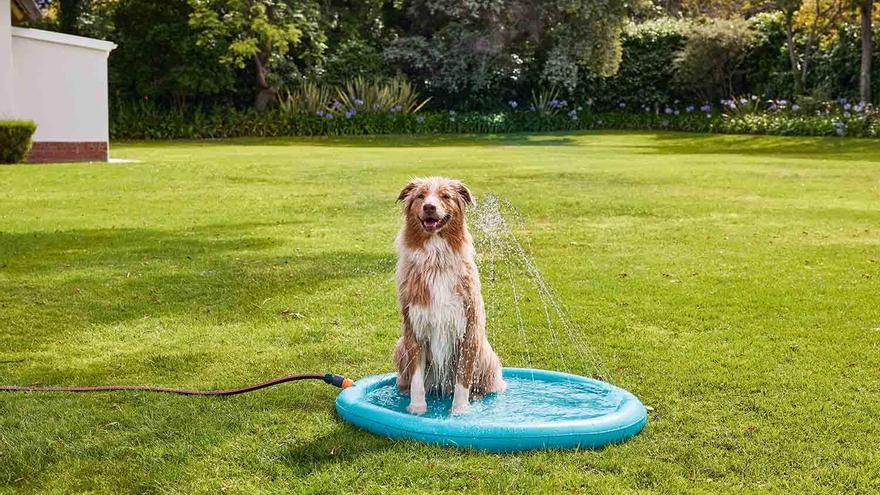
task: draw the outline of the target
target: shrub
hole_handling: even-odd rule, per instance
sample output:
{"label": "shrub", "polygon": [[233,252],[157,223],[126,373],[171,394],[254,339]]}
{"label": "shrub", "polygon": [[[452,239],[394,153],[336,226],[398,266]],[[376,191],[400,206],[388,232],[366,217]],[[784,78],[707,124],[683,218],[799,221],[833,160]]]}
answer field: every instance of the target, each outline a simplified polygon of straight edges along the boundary
{"label": "shrub", "polygon": [[700,98],[710,101],[716,101],[720,98],[744,92],[744,65],[755,37],[747,22],[742,20],[713,20],[706,23],[693,24],[687,34],[686,41],[675,57],[676,78],[684,88],[690,89]]}
{"label": "shrub", "polygon": [[17,163],[23,161],[31,147],[31,139],[36,129],[36,125],[31,121],[0,121],[0,163]]}
{"label": "shrub", "polygon": [[610,77],[598,77],[586,74],[578,95],[583,98],[592,97],[597,108],[613,108],[623,101],[629,108],[637,108],[644,105],[653,108],[676,99],[686,99],[686,95],[674,83],[674,63],[675,55],[683,45],[688,23],[684,21],[665,19],[628,25],[622,36],[622,56],[618,73]]}
{"label": "shrub", "polygon": [[497,112],[428,112],[415,114],[392,111],[317,115],[298,112],[237,110],[226,107],[178,109],[170,113],[148,103],[114,106],[110,132],[114,139],[153,139],[361,135],[378,134],[504,133],[604,129],[639,130],[670,130],[717,133],[873,137],[880,133],[880,114],[867,105],[845,102],[804,102],[804,107],[784,100],[765,101],[751,97],[725,101],[726,105],[720,109],[707,105],[668,105],[660,112],[635,112],[627,109],[596,113],[574,103],[556,99],[552,90],[534,96],[534,109],[514,109]]}

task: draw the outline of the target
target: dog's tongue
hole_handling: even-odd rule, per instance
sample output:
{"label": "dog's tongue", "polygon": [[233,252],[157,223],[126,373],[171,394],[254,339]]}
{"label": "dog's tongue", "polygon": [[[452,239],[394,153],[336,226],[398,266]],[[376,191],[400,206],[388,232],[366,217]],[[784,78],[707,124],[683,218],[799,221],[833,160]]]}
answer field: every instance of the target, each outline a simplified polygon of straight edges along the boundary
{"label": "dog's tongue", "polygon": [[439,221],[440,220],[432,219],[426,219],[425,221],[424,219],[424,224],[425,228],[429,230],[433,230],[438,225]]}

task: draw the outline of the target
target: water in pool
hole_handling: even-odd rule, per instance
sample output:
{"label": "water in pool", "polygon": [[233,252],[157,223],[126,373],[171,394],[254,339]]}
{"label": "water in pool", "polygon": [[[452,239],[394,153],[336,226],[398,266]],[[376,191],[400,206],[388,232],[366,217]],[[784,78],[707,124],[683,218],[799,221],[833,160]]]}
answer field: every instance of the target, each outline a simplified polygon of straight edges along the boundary
{"label": "water in pool", "polygon": [[[502,394],[492,394],[471,402],[471,411],[465,416],[450,416],[451,397],[441,398],[429,396],[427,402],[428,410],[424,417],[466,422],[471,424],[508,422],[519,423],[534,423],[589,419],[612,413],[618,409],[623,399],[619,392],[591,383],[561,381],[555,382],[516,377],[505,377],[509,389]],[[400,395],[393,381],[369,392],[365,399],[375,405],[405,414],[410,398]]]}

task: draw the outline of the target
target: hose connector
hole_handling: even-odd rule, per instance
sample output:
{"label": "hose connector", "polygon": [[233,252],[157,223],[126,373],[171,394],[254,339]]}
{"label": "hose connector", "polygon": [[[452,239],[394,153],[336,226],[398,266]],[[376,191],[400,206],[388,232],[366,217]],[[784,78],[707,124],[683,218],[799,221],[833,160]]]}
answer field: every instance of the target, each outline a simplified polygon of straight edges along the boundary
{"label": "hose connector", "polygon": [[327,373],[329,374],[325,374],[323,380],[328,384],[344,389],[348,388],[354,384],[352,380],[340,375],[333,374]]}

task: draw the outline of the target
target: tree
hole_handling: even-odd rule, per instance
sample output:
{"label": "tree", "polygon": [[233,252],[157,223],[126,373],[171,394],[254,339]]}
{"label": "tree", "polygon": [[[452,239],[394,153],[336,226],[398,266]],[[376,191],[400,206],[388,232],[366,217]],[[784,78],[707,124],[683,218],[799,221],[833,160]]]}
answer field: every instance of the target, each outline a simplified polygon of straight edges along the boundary
{"label": "tree", "polygon": [[[775,5],[783,13],[786,32],[786,42],[795,91],[798,96],[806,91],[814,51],[818,46],[820,38],[833,30],[846,10],[844,0],[806,0],[778,0]],[[805,40],[803,44],[803,53],[799,55],[798,44],[796,38],[796,32],[802,26],[805,30]]]}
{"label": "tree", "polygon": [[83,0],[59,0],[58,5],[60,26],[60,30],[65,33],[74,34],[78,34],[78,19],[83,5]]}
{"label": "tree", "polygon": [[860,32],[861,42],[861,57],[859,87],[860,87],[860,97],[861,101],[868,103],[872,102],[871,85],[871,76],[873,52],[873,32],[872,28],[873,0],[859,0],[858,4],[861,21],[861,28]]}
{"label": "tree", "polygon": [[153,0],[119,0],[113,15],[114,30],[111,37],[119,46],[110,54],[109,75],[111,86],[117,95],[130,99],[148,98],[161,103],[182,106],[193,100],[203,102],[205,98],[231,91],[235,83],[235,70],[227,64],[222,64],[219,60],[225,53],[220,47],[199,46],[196,33],[190,28],[188,20],[193,11],[188,0],[164,0],[160,3]]}
{"label": "tree", "polygon": [[303,37],[303,25],[312,22],[308,14],[318,11],[313,5],[299,2],[294,6],[283,0],[190,0],[193,11],[189,19],[190,26],[198,33],[198,45],[204,47],[221,48],[220,62],[242,69],[251,64],[254,71],[255,105],[258,109],[263,109],[276,98],[277,88],[272,83],[272,71],[286,62],[285,57],[291,49],[300,45]]}
{"label": "tree", "polygon": [[623,0],[548,0],[540,2],[525,0],[410,0],[402,2],[404,15],[400,24],[403,35],[391,42],[383,54],[385,61],[421,84],[442,102],[466,107],[483,105],[484,96],[503,97],[520,88],[539,85],[555,86],[574,91],[581,71],[599,74],[611,74],[616,71],[620,56],[620,34],[630,11],[640,3]]}

